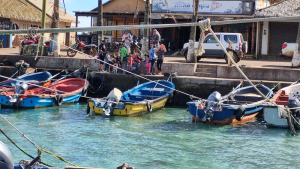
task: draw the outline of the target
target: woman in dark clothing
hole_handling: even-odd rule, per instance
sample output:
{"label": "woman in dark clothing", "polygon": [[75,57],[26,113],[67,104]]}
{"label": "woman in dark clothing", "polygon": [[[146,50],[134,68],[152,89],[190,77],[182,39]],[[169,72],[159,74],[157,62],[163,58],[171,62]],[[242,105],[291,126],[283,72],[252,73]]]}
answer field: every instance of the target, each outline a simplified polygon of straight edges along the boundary
{"label": "woman in dark clothing", "polygon": [[166,53],[167,51],[164,45],[162,43],[160,46],[156,48],[157,61],[158,75],[162,75],[161,68],[161,67],[163,63],[164,55],[165,51]]}

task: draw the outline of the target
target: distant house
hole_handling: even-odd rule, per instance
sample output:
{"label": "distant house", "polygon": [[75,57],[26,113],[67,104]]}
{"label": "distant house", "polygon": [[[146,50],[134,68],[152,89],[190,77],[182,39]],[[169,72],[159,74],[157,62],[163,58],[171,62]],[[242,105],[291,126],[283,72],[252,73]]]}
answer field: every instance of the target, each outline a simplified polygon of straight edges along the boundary
{"label": "distant house", "polygon": [[[18,29],[27,29],[31,27],[41,27],[42,9],[42,0],[1,0],[0,11],[0,30],[4,30],[11,29],[9,30]],[[76,19],[67,13],[62,9],[60,9],[60,28],[66,28],[71,27],[71,23],[75,23]],[[47,0],[46,27],[50,28],[51,22],[51,18],[53,11],[53,3],[51,0]],[[4,40],[3,41],[3,47],[12,47],[12,41],[14,37],[13,35],[0,35],[0,41]],[[61,43],[69,45],[70,41],[70,34],[69,33],[65,34],[60,34]],[[50,34],[45,34],[46,38]]]}
{"label": "distant house", "polygon": [[[285,20],[283,21],[276,21],[272,22],[266,21],[261,23],[263,29],[260,29],[259,36],[261,36],[260,40],[261,44],[261,54],[266,55],[270,54],[272,55],[277,54],[277,55],[281,52],[282,44],[285,42],[295,43],[296,42],[299,20]],[[286,0],[259,10],[258,10],[255,16],[257,18],[279,17],[298,16],[300,15],[300,0]]]}

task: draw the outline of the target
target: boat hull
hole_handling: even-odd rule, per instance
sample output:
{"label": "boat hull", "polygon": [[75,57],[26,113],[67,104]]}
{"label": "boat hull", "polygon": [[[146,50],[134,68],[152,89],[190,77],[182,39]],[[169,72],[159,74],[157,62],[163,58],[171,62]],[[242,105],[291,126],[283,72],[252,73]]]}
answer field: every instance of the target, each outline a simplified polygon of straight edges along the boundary
{"label": "boat hull", "polygon": [[[125,104],[124,108],[120,109],[114,109],[113,114],[113,116],[134,116],[147,112],[147,105],[145,104],[135,104],[125,103]],[[95,104],[97,103],[93,100],[89,100],[89,102],[88,103],[90,108],[93,113],[102,115],[103,113],[103,107],[97,107]],[[164,98],[163,98],[155,102],[151,103],[153,111],[155,109],[158,109],[164,107],[168,99],[168,97]]]}
{"label": "boat hull", "polygon": [[[238,120],[235,120],[235,112],[238,107],[224,106],[221,109],[221,110],[214,111],[214,113],[213,120],[204,122],[205,123],[219,124],[228,125]],[[189,106],[189,112],[191,113],[193,121],[200,122],[202,122],[202,119],[204,115],[204,109],[200,109],[198,106],[197,102],[189,102],[187,103]],[[245,115],[241,122],[247,121],[252,119],[254,116],[252,117],[253,114],[257,114],[258,111],[262,110],[262,107],[252,106],[247,106],[249,107],[245,107]]]}
{"label": "boat hull", "polygon": [[238,121],[234,118],[236,118],[235,115],[224,119],[222,120],[216,120],[204,122],[202,120],[202,118],[198,118],[192,115],[192,121],[194,122],[198,122],[211,124],[215,124],[226,125],[235,124],[249,121],[255,117],[258,113],[252,113],[254,114],[249,114],[245,116],[244,117],[241,121]]}

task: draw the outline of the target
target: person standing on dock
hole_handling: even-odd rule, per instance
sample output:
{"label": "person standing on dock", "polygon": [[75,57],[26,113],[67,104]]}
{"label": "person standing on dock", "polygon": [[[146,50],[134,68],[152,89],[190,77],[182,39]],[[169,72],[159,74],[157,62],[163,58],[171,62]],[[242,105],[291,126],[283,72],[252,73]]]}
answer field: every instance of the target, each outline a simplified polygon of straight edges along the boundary
{"label": "person standing on dock", "polygon": [[[151,49],[149,51],[150,60],[151,64],[150,72],[150,76],[151,74],[154,75],[155,75],[155,67],[156,55],[156,51],[155,47],[157,46],[151,45],[150,44]],[[153,70],[153,73],[152,72]]]}
{"label": "person standing on dock", "polygon": [[[123,42],[120,47],[121,47],[121,57],[122,69],[127,70],[128,70],[128,57],[129,57],[128,53],[128,49],[126,47],[126,43],[124,40]],[[123,75],[124,74],[127,72],[123,71]]]}
{"label": "person standing on dock", "polygon": [[153,29],[153,33],[152,38],[154,47],[156,44],[156,47],[159,47],[159,43],[161,39],[160,35],[157,30],[158,29]]}
{"label": "person standing on dock", "polygon": [[100,63],[98,71],[101,72],[103,72],[104,58],[105,60],[106,54],[106,46],[105,46],[107,42],[105,41],[107,40],[103,40],[101,44],[99,46],[99,59],[101,60]]}
{"label": "person standing on dock", "polygon": [[160,46],[156,48],[157,59],[157,63],[158,75],[162,75],[161,69],[162,63],[163,65],[164,53],[167,52],[165,45],[161,44]]}

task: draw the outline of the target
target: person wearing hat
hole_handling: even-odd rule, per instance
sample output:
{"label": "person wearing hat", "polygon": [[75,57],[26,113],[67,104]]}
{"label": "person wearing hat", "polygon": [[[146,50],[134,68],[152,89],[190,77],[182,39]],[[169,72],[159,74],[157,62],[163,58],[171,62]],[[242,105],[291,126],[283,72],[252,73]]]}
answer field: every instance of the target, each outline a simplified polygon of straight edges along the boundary
{"label": "person wearing hat", "polygon": [[159,33],[158,33],[157,29],[153,29],[153,33],[152,37],[153,43],[154,46],[159,47],[160,38],[161,38]]}

